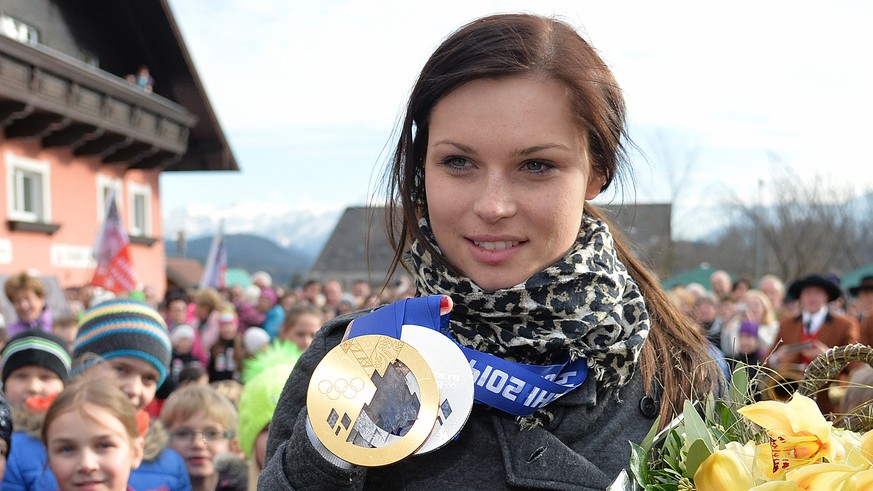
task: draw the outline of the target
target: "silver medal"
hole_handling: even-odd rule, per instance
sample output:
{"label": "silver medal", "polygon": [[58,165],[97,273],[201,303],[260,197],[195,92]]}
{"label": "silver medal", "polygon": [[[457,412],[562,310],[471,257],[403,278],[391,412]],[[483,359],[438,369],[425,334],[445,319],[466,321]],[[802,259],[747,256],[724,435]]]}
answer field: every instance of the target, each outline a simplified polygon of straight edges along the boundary
{"label": "silver medal", "polygon": [[432,329],[414,325],[403,325],[401,340],[416,349],[433,372],[439,391],[439,406],[433,430],[428,438],[414,454],[421,454],[433,451],[447,444],[461,431],[471,412],[474,399],[474,389],[472,373],[469,362],[461,350],[451,339]]}

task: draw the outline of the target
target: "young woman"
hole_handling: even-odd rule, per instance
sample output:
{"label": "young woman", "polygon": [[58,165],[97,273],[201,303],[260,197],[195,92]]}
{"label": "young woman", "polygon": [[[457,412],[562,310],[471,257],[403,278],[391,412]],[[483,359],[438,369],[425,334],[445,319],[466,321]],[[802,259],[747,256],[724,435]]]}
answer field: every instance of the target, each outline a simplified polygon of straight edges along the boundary
{"label": "young woman", "polygon": [[406,488],[411,489],[495,488],[604,489],[628,463],[631,441],[640,442],[659,414],[663,425],[682,409],[683,402],[718,388],[721,379],[717,365],[690,321],[676,310],[650,274],[594,206],[587,203],[614,182],[624,162],[625,112],[621,91],[605,63],[574,29],[559,20],[530,15],[497,15],[472,21],[445,40],[428,60],[411,93],[391,166],[387,171],[389,225],[397,224],[394,265],[408,252],[407,268],[414,277],[418,295],[449,295],[453,302],[450,331],[461,345],[517,363],[547,365],[585,358],[590,374],[579,387],[527,417],[519,418],[477,403],[458,437],[440,449],[381,467],[361,467],[331,459],[308,433],[304,394],[312,372],[325,353],[340,342],[351,315],[326,324],[294,368],[271,424],[265,469],[259,484],[266,489],[290,489],[321,485],[344,489]]}

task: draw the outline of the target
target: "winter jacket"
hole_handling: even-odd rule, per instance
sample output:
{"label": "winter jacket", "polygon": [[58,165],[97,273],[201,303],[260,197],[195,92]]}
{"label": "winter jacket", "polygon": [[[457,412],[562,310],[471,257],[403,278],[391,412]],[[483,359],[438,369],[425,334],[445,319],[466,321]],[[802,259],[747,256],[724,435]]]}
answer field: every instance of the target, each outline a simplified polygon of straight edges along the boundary
{"label": "winter jacket", "polygon": [[629,441],[640,443],[652,426],[659,410],[658,401],[646,395],[638,372],[616,395],[615,390],[599,388],[593,378],[589,378],[578,388],[547,406],[556,418],[549,426],[522,430],[515,416],[477,403],[458,438],[442,448],[427,454],[409,457],[397,463],[382,467],[342,469],[329,463],[320,456],[309,441],[305,428],[306,414],[305,403],[308,384],[312,371],[324,355],[340,342],[348,322],[361,313],[340,317],[328,323],[319,331],[310,347],[299,360],[287,382],[271,422],[267,453],[267,464],[260,477],[258,489],[264,490],[317,489],[407,489],[411,490],[448,489],[513,489],[604,490],[628,464],[631,450]]}

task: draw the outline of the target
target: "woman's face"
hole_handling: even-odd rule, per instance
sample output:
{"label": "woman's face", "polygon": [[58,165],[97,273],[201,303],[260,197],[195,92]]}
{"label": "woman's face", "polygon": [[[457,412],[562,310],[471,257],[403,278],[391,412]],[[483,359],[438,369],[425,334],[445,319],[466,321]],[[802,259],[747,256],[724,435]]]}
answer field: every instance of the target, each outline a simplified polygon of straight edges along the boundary
{"label": "woman's face", "polygon": [[747,309],[747,315],[749,319],[760,323],[764,321],[765,313],[765,308],[762,301],[756,295],[748,295],[744,296]]}
{"label": "woman's face", "polygon": [[44,310],[45,304],[45,300],[38,295],[31,289],[27,288],[17,291],[13,296],[12,301],[13,307],[19,320],[30,323],[37,320]]}
{"label": "woman's face", "polygon": [[481,79],[466,83],[448,94],[435,105],[431,113],[425,168],[425,181],[428,212],[436,241],[450,263],[484,290],[506,288],[520,283],[565,255],[578,236],[585,200],[595,198],[604,182],[600,174],[592,175],[584,134],[575,122],[565,86],[553,80],[526,76],[517,76],[499,80]]}

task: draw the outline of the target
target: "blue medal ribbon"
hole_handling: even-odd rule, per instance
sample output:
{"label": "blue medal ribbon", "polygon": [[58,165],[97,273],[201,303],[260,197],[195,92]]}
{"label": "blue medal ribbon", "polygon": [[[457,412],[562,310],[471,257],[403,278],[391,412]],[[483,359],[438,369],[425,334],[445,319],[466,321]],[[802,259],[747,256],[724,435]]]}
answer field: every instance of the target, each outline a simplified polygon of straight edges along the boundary
{"label": "blue medal ribbon", "polygon": [[449,330],[449,314],[440,315],[441,294],[424,297],[406,299],[384,306],[373,312],[354,320],[348,338],[364,335],[383,335],[400,339],[403,325],[416,325],[435,330],[447,336],[457,344],[469,361],[474,381],[474,397],[477,402],[483,403],[517,416],[527,416],[580,386],[587,377],[588,367],[585,359],[579,359],[561,364],[542,366],[507,361],[497,356],[461,346],[452,336]]}

